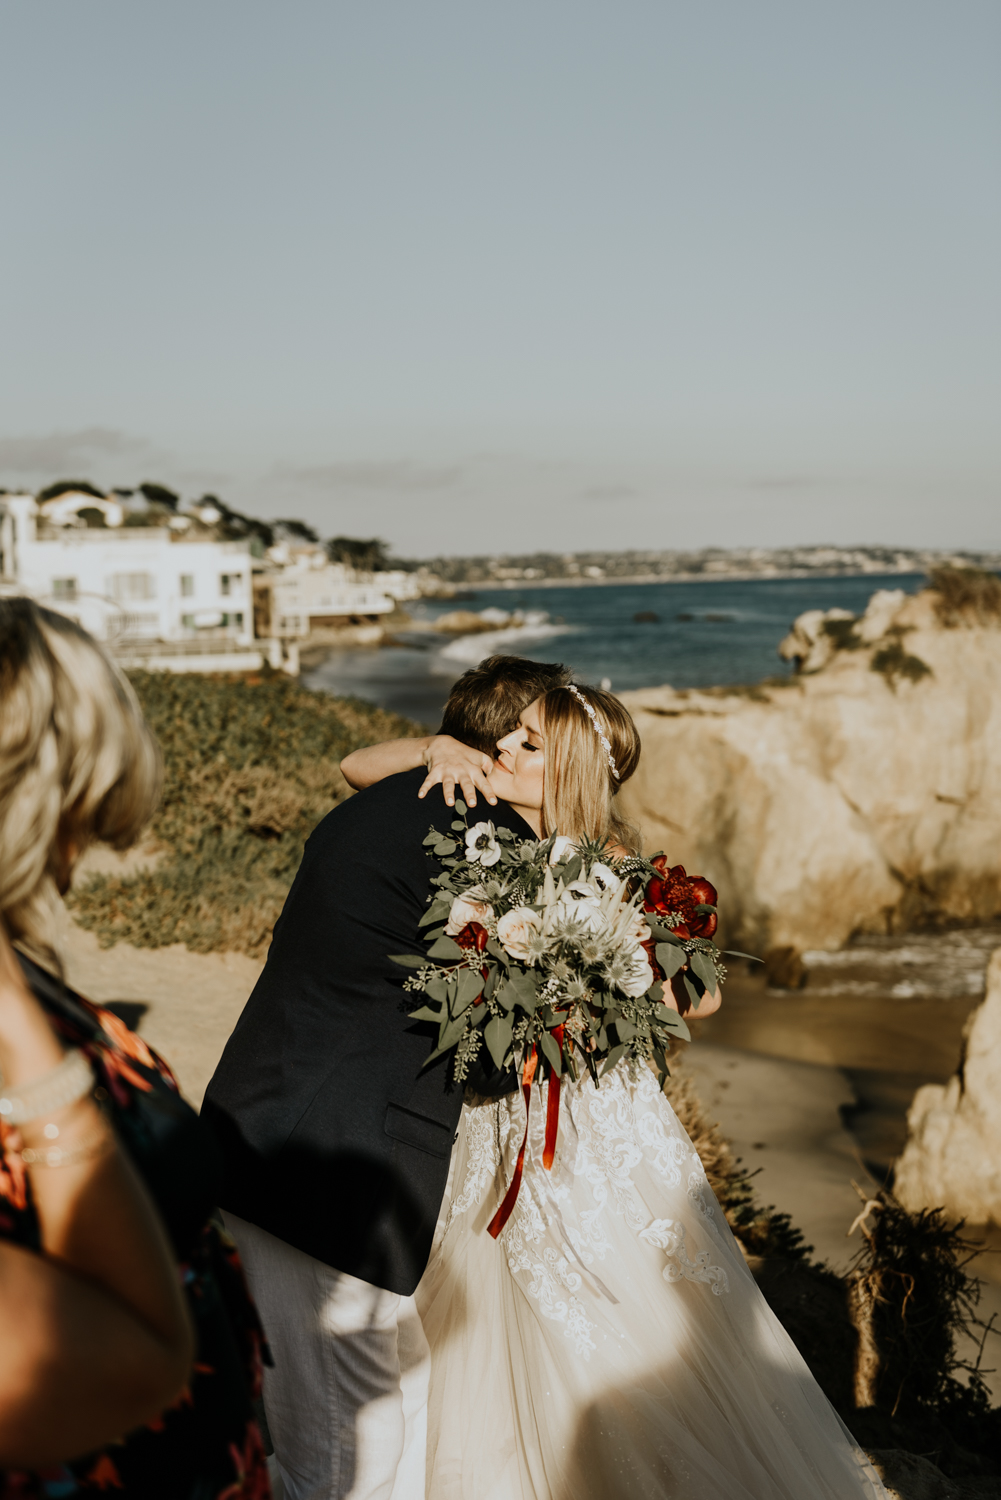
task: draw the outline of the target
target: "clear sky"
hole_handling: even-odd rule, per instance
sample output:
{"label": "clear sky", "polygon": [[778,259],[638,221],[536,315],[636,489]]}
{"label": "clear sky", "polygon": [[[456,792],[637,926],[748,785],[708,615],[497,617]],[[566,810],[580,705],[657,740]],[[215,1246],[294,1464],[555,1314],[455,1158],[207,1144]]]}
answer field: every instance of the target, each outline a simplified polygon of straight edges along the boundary
{"label": "clear sky", "polygon": [[70,475],[118,485],[158,478],[193,496],[209,489],[257,514],[302,516],[327,534],[382,535],[403,553],[834,541],[998,548],[1001,535],[1001,6],[990,0],[321,0],[0,0],[0,483],[12,487]]}

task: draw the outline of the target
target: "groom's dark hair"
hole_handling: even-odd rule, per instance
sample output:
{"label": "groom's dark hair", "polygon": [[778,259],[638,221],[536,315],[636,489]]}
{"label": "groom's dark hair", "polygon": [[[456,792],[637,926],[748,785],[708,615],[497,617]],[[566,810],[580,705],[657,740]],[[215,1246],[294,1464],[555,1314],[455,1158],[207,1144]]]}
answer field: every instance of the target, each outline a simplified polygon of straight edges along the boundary
{"label": "groom's dark hair", "polygon": [[567,685],[571,679],[571,671],[561,664],[541,663],[511,655],[494,655],[466,671],[455,684],[446,703],[439,733],[447,734],[488,754],[494,754],[498,741],[515,727],[524,708],[551,689]]}

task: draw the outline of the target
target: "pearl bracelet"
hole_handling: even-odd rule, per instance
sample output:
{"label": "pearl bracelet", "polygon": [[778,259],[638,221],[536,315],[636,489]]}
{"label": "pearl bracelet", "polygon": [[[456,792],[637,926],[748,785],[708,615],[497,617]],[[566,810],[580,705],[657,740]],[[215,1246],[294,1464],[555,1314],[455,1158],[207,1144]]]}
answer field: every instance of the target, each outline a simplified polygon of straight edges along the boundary
{"label": "pearl bracelet", "polygon": [[0,1122],[18,1127],[78,1101],[90,1092],[95,1081],[90,1062],[81,1050],[74,1048],[69,1051],[55,1068],[18,1088],[17,1093],[3,1093],[0,1097]]}

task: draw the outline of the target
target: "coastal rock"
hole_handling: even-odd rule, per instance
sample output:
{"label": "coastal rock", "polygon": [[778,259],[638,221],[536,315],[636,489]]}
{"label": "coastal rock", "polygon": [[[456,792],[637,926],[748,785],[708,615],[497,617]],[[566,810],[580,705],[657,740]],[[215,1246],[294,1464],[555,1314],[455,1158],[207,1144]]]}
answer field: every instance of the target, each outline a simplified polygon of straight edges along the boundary
{"label": "coastal rock", "polygon": [[855,932],[887,932],[935,921],[989,921],[1001,908],[1001,613],[946,608],[941,590],[928,589],[913,597],[896,590],[876,592],[860,619],[839,610],[801,615],[779,650],[799,665],[793,676],[745,687],[687,691],[663,687],[624,693],[645,745],[638,771],[619,796],[624,814],[641,827],[646,850],[666,849],[671,860],[709,878],[720,890],[727,939],[760,954],[771,948],[835,949]]}
{"label": "coastal rock", "polygon": [[909,1210],[944,1207],[950,1219],[964,1218],[976,1224],[1001,1223],[1001,954],[1001,948],[994,951],[988,968],[986,997],[967,1022],[964,1053],[959,1072],[945,1085],[927,1085],[917,1091],[907,1118],[911,1136],[895,1168],[895,1194]]}

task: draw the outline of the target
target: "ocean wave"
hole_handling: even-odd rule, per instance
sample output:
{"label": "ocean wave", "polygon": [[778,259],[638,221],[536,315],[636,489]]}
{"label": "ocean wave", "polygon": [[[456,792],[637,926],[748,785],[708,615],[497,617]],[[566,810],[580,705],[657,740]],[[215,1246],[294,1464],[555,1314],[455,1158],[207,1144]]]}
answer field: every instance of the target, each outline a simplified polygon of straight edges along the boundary
{"label": "ocean wave", "polygon": [[438,654],[443,661],[475,665],[491,655],[531,642],[576,633],[578,626],[561,623],[526,623],[459,637],[443,648]]}

